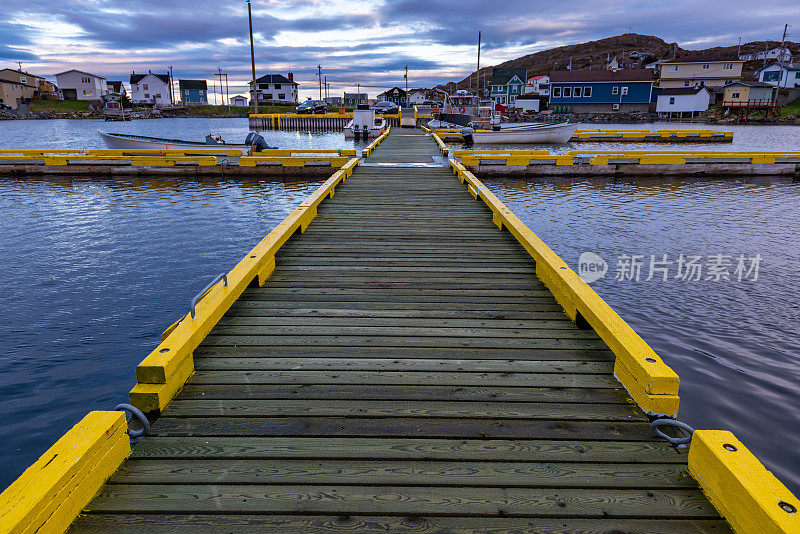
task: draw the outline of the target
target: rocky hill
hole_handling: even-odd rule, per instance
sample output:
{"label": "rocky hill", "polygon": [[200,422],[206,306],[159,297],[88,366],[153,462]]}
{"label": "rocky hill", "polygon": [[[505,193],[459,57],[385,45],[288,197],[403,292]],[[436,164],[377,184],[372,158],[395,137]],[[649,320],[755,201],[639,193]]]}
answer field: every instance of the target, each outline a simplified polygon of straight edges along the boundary
{"label": "rocky hill", "polygon": [[[490,80],[493,68],[514,67],[526,68],[529,76],[548,73],[554,70],[564,70],[571,64],[573,70],[604,68],[609,57],[627,58],[631,52],[649,54],[653,60],[700,54],[717,55],[737,57],[737,45],[694,50],[683,49],[676,43],[669,43],[655,36],[628,33],[625,34],[579,44],[569,45],[530,54],[492,66],[482,67],[478,73],[474,72],[459,82],[450,82],[440,87],[448,91],[473,88],[477,87],[479,81],[482,88]],[[746,53],[764,50],[765,42],[752,42],[741,45],[741,52]],[[756,68],[762,66],[763,60],[746,62],[744,70],[745,79],[750,77]],[[800,55],[800,43],[786,42],[787,47],[796,55]],[[779,42],[771,41],[766,46],[773,48],[780,46]]]}

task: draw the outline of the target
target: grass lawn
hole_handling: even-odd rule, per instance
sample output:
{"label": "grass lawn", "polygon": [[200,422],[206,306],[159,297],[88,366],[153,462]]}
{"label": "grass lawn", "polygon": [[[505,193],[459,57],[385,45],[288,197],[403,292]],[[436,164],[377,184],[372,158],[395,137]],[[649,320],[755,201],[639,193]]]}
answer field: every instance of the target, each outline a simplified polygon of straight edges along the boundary
{"label": "grass lawn", "polygon": [[45,101],[32,101],[28,109],[34,110],[60,112],[79,111],[88,111],[88,101],[74,100],[70,101],[54,100],[49,100]]}
{"label": "grass lawn", "polygon": [[800,115],[800,99],[798,99],[786,105],[781,108],[781,117],[790,116],[795,116]]}

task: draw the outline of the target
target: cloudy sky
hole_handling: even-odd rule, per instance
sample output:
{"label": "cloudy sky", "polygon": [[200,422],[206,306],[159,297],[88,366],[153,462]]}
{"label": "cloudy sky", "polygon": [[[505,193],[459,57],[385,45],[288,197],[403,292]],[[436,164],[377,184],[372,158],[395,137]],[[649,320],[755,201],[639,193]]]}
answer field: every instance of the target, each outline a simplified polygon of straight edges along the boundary
{"label": "cloudy sky", "polygon": [[[349,0],[253,0],[257,73],[293,71],[304,96],[318,95],[316,67],[320,64],[334,95],[354,88],[358,82],[372,95],[392,85],[403,85],[403,67],[409,66],[409,86],[424,86],[459,79],[475,69],[477,30],[483,31],[482,65],[490,65],[528,53],[628,32],[655,35],[688,49],[735,44],[741,35],[743,42],[779,38],[785,23],[794,24],[789,38],[800,41],[800,4],[797,0],[731,1],[723,2],[687,1],[584,0],[561,2],[530,0],[387,0],[372,2]],[[26,71],[48,75],[74,68],[126,81],[132,70],[165,72],[171,64],[176,78],[211,79],[219,66],[228,73],[231,95],[244,92],[250,68],[246,1],[242,0],[67,0],[60,2],[34,0],[3,0],[0,12],[0,65],[13,66],[19,60]]]}

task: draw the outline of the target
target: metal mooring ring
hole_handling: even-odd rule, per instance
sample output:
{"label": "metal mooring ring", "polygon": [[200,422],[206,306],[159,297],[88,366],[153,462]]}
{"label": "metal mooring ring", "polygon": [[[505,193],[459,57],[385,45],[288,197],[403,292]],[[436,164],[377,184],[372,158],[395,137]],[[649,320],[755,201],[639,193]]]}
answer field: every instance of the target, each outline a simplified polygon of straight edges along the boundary
{"label": "metal mooring ring", "polygon": [[[674,445],[683,445],[688,444],[691,442],[694,429],[687,424],[676,420],[664,418],[665,419],[656,419],[651,424],[651,428],[656,435],[665,439]],[[664,426],[676,427],[688,433],[686,437],[678,438],[672,437],[665,434],[658,428]]]}
{"label": "metal mooring ring", "polygon": [[115,411],[120,411],[120,410],[128,412],[134,417],[140,421],[144,428],[140,430],[131,430],[130,428],[126,431],[130,438],[132,444],[137,443],[145,435],[149,433],[150,425],[146,416],[137,408],[129,404],[122,403],[124,404],[119,404],[115,407]]}

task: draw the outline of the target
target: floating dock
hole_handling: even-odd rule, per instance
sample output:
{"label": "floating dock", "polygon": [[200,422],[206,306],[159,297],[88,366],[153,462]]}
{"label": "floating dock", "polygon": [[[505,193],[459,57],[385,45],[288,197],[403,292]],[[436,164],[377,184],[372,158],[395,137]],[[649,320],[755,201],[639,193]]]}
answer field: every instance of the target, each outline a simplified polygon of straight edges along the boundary
{"label": "floating dock", "polygon": [[[576,130],[569,142],[604,142],[627,143],[724,143],[733,141],[733,131],[728,131],[691,129],[687,130],[606,130]],[[434,133],[444,140],[462,141],[462,134],[460,129],[435,129]]]}
{"label": "floating dock", "polygon": [[259,529],[272,532],[674,532],[798,532],[800,503],[730,432],[696,430],[687,453],[653,434],[651,419],[671,424],[678,411],[678,376],[605,302],[459,162],[441,157],[441,142],[415,130],[386,133],[374,141],[365,160],[350,159],[225,275],[216,277],[193,301],[192,310],[163,332],[161,344],[138,365],[130,402],[151,417],[150,431],[130,449],[123,412],[91,412],[0,496],[3,532],[59,531],[71,524],[70,532],[233,532]]}

